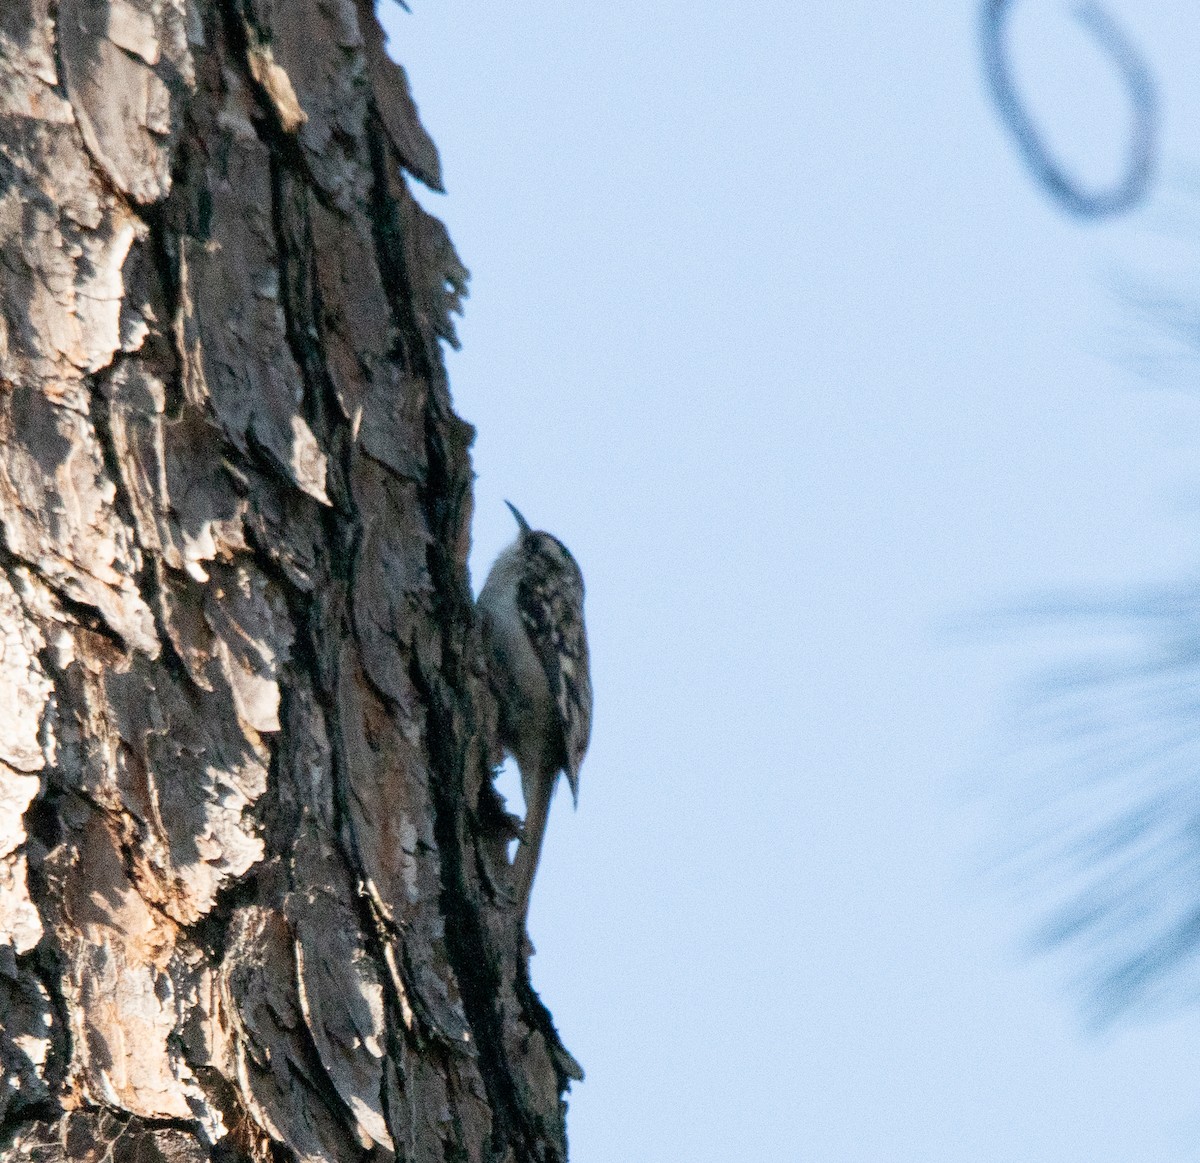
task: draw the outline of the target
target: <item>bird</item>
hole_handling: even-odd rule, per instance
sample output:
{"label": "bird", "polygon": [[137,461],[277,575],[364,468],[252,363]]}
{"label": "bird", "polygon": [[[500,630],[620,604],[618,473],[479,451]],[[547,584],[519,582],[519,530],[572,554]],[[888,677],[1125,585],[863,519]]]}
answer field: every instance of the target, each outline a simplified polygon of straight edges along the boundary
{"label": "bird", "polygon": [[577,808],[580,768],[590,737],[593,701],[584,613],[584,583],[581,571],[570,551],[553,534],[533,529],[514,505],[505,501],[519,526],[516,540],[499,554],[488,574],[477,603],[484,623],[489,675],[499,703],[499,735],[502,748],[518,762],[526,811],[512,865],[519,916],[525,919],[543,842],[551,800],[559,775],[564,772]]}

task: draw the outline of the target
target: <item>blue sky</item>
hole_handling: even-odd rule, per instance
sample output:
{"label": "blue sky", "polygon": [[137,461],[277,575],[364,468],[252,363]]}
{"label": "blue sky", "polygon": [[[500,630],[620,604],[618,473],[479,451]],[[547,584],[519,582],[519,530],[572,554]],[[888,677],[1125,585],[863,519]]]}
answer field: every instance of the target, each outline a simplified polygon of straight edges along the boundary
{"label": "blue sky", "polygon": [[[458,352],[447,356],[458,410],[477,427],[475,585],[513,532],[504,497],[569,544],[585,570],[597,705],[577,814],[557,800],[533,904],[534,980],[589,1077],[569,1097],[574,1162],[767,1163],[1137,1163],[1200,1159],[1200,1017],[1192,1012],[1091,1034],[1080,1017],[1068,959],[1027,960],[1019,942],[1038,914],[987,870],[1004,837],[1004,777],[992,762],[1004,702],[1036,653],[1003,637],[948,629],[1039,592],[1177,580],[1195,576],[1200,415],[1180,369],[1153,388],[1129,369],[1150,340],[1113,292],[1114,270],[1157,280],[1200,217],[1180,193],[1183,171],[1200,160],[1200,24],[1191,5],[1144,0],[1110,5],[1156,66],[1166,113],[1164,182],[1154,204],[1133,219],[1085,228],[1058,215],[1026,176],[982,94],[973,3],[682,3],[584,5],[414,0],[411,15],[387,3],[383,19],[442,155],[449,196],[421,196],[447,223],[473,278]],[[1125,116],[1116,83],[1060,6],[1026,0],[1013,31],[1019,71],[1048,132],[1083,173],[1112,172]]]}

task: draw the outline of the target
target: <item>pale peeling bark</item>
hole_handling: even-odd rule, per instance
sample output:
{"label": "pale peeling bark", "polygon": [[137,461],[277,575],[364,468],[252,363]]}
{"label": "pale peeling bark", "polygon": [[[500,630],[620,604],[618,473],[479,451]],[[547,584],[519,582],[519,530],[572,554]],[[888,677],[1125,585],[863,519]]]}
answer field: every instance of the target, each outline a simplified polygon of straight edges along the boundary
{"label": "pale peeling bark", "polygon": [[439,186],[438,158],[366,0],[2,0],[0,19],[0,1147],[7,1159],[264,1159],[357,1159],[547,1161],[566,1158],[563,1092],[577,1070],[530,985],[505,852],[510,826],[491,784],[496,725],[466,573],[470,512],[470,427],[453,415],[440,354],[467,277],[442,226],[414,202],[408,180]]}

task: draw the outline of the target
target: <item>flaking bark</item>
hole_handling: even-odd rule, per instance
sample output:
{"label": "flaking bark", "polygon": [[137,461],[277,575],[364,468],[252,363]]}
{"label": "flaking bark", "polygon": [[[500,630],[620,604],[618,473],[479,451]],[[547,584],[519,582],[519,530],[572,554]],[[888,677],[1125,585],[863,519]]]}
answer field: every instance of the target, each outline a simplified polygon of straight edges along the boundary
{"label": "flaking bark", "polygon": [[4,1159],[269,1159],[284,1147],[300,1159],[565,1160],[564,1089],[578,1071],[530,986],[505,852],[511,826],[492,787],[496,726],[467,578],[471,428],[453,414],[441,356],[467,277],[442,226],[412,198],[412,178],[440,189],[438,158],[366,0],[5,0],[0,11],[0,1146]]}

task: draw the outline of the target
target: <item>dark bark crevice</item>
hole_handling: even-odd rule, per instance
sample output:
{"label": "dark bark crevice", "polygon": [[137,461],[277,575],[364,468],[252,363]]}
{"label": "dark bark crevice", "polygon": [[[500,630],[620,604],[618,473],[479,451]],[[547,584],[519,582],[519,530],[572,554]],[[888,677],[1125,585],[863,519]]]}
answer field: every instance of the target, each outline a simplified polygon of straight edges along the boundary
{"label": "dark bark crevice", "polygon": [[37,562],[15,553],[9,548],[2,525],[0,527],[0,569],[13,587],[19,591],[20,581],[18,570],[24,570],[34,577],[52,593],[63,614],[81,628],[102,637],[121,653],[128,654],[130,649],[123,636],[111,627],[101,610],[96,606],[66,592],[61,583],[46,572]]}

